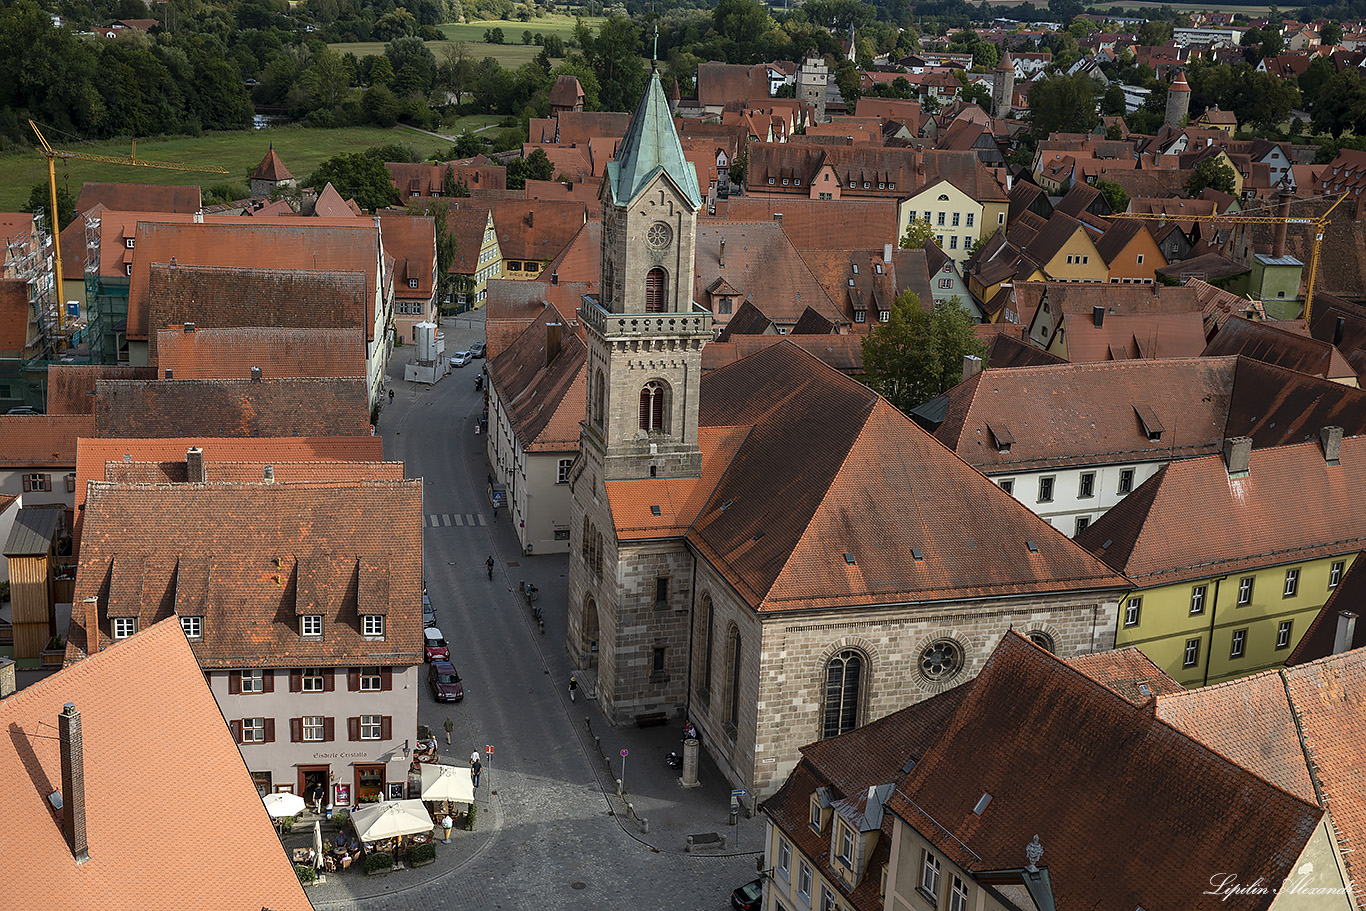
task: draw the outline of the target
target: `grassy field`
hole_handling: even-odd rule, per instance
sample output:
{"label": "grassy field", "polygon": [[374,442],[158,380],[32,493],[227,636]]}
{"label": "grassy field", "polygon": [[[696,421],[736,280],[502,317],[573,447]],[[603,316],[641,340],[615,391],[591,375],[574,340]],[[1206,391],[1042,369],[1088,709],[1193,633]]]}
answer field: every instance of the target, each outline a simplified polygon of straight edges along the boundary
{"label": "grassy field", "polygon": [[[334,155],[392,143],[410,145],[422,156],[448,151],[450,142],[402,126],[389,129],[370,127],[314,129],[297,126],[286,126],[260,130],[214,133],[195,138],[151,139],[138,141],[139,159],[220,166],[230,172],[226,175],[134,167],[76,160],[58,162],[57,176],[75,199],[84,181],[208,186],[223,182],[245,183],[272,143],[291,172],[302,180],[321,162]],[[26,203],[33,185],[46,182],[45,160],[35,152],[0,154],[0,211],[17,211]],[[53,139],[55,147],[98,154],[127,155],[130,145],[116,141],[85,146],[64,146]],[[466,117],[442,131],[449,135],[499,121],[497,117]]]}
{"label": "grassy field", "polygon": [[[526,45],[521,44],[523,31],[527,30],[545,35],[556,34],[567,42],[572,38],[576,20],[567,15],[554,14],[528,21],[478,20],[466,23],[441,25],[439,29],[447,36],[444,41],[430,41],[425,44],[439,61],[443,59],[446,49],[466,41],[468,53],[477,60],[493,56],[503,67],[514,68],[534,59],[541,49],[534,44]],[[330,45],[338,51],[362,56],[383,54],[385,42],[349,42]],[[502,29],[505,37],[504,45],[486,44],[483,40],[485,31],[496,27]],[[584,17],[584,21],[595,30],[604,20],[600,17]]]}

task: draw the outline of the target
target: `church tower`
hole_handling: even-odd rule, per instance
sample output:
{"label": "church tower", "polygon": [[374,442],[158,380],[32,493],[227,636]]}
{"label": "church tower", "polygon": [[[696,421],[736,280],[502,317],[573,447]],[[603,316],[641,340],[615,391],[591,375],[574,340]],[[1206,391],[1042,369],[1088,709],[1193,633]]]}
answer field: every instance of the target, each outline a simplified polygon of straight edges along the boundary
{"label": "church tower", "polygon": [[602,183],[601,281],[598,295],[584,295],[580,311],[587,356],[587,403],[580,434],[580,453],[570,472],[570,551],[567,649],[578,669],[597,668],[595,696],[612,723],[626,723],[635,716],[678,715],[686,704],[690,591],[689,556],[681,536],[644,542],[618,535],[618,523],[630,521],[612,495],[627,480],[642,503],[666,503],[668,479],[700,478],[702,459],[698,433],[702,348],[712,337],[712,313],[693,302],[696,218],[702,202],[694,169],[684,156],[659,76],[654,73]]}
{"label": "church tower", "polygon": [[823,124],[826,120],[825,108],[826,102],[826,93],[829,75],[828,67],[824,59],[813,49],[808,52],[804,61],[797,69],[796,78],[796,97],[811,106],[815,122]]}
{"label": "church tower", "polygon": [[583,455],[602,465],[602,479],[698,476],[701,464],[697,428],[702,346],[712,337],[712,313],[693,303],[695,228],[701,199],[693,166],[685,159],[659,78],[655,73],[635,113],[614,161],[608,163],[600,195],[602,207],[601,278],[599,296],[583,300],[583,320],[587,330],[589,393],[582,441]]}

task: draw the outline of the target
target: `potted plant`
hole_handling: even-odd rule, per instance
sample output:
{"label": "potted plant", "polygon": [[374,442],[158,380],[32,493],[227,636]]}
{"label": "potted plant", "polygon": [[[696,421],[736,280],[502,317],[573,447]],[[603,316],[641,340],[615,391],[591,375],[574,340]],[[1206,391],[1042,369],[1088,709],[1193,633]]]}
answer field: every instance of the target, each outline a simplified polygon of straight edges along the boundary
{"label": "potted plant", "polygon": [[468,831],[474,831],[477,812],[477,808],[472,802],[469,806],[465,819],[465,829]]}
{"label": "potted plant", "polygon": [[283,833],[288,833],[292,831],[295,823],[295,817],[289,816],[291,817],[284,817],[280,819],[280,828]]}
{"label": "potted plant", "polygon": [[372,852],[365,857],[365,870],[367,875],[383,874],[391,871],[394,867],[394,858],[392,854],[385,852]]}
{"label": "potted plant", "polygon": [[436,852],[435,845],[430,843],[416,845],[412,848],[409,854],[409,866],[416,867],[424,865],[434,862],[436,858]]}
{"label": "potted plant", "polygon": [[312,864],[295,864],[294,868],[301,883],[306,886],[314,883],[317,879],[317,872],[315,868]]}
{"label": "potted plant", "polygon": [[53,636],[48,642],[41,654],[42,667],[61,667],[64,661],[65,651],[65,642],[61,636]]}

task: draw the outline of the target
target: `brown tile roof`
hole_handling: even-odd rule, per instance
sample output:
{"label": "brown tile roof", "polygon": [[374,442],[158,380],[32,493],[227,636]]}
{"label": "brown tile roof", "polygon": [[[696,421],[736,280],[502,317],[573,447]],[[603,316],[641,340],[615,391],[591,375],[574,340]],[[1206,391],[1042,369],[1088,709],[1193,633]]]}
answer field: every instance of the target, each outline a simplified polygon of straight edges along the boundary
{"label": "brown tile roof", "polygon": [[1118,255],[1142,232],[1148,232],[1148,226],[1140,221],[1130,219],[1115,221],[1105,232],[1096,243],[1097,250],[1108,264],[1112,264]]}
{"label": "brown tile roof", "polygon": [[31,236],[34,216],[30,213],[18,212],[0,212],[0,244],[8,244],[16,240]]}
{"label": "brown tile roof", "polygon": [[630,121],[630,112],[607,112],[561,111],[556,116],[559,144],[577,143],[584,145],[596,140],[608,139],[613,145],[624,137]]}
{"label": "brown tile roof", "polygon": [[587,349],[572,323],[552,306],[546,308],[507,348],[489,362],[490,381],[497,390],[522,449],[529,452],[569,452],[578,450],[580,425],[586,414]]}
{"label": "brown tile roof", "polygon": [[1077,541],[1144,588],[1236,572],[1242,569],[1358,552],[1366,538],[1366,504],[1340,493],[1366,484],[1366,436],[1343,439],[1340,464],[1327,466],[1319,443],[1308,442],[1251,451],[1249,476],[1230,480],[1221,455],[1172,461],[1078,536]]}
{"label": "brown tile roof", "polygon": [[1127,169],[1108,170],[1105,172],[1104,179],[1121,187],[1133,199],[1173,197],[1185,195],[1185,185],[1193,172],[1173,169]]}
{"label": "brown tile roof", "polygon": [[[24,907],[42,911],[83,907],[200,908],[207,909],[270,908],[279,911],[311,911],[311,905],[284,852],[220,712],[177,622],[156,625],[89,660],[30,686],[0,703],[0,721],[8,733],[0,764],[10,854],[5,887],[10,896],[24,895]],[[60,818],[49,808],[48,795],[63,788],[57,725],[65,703],[73,703],[81,715],[86,825],[90,859],[78,867],[64,838]],[[199,815],[185,812],[185,803],[211,788],[214,807],[232,820],[232,825],[207,825]],[[129,757],[135,757],[138,770],[159,782],[155,788],[128,788]],[[185,762],[186,744],[193,744],[194,762]]]}
{"label": "brown tile roof", "polygon": [[190,214],[202,209],[201,190],[199,185],[165,186],[124,183],[106,183],[86,182],[82,186],[76,202],[76,212],[84,215],[97,205],[120,212],[141,212]]}
{"label": "brown tile roof", "polygon": [[[1234,384],[1236,358],[1189,358],[1043,366],[983,371],[948,392],[948,415],[934,436],[979,470],[989,473],[1202,455],[1220,451]],[[1154,409],[1167,427],[1158,440],[1150,440],[1138,415],[1138,409]],[[1013,439],[1007,452],[1000,452],[992,434],[1007,431]]]}
{"label": "brown tile roof", "polygon": [[0,465],[18,468],[29,467],[43,467],[60,468],[74,464],[78,438],[83,435],[92,435],[95,427],[94,419],[88,415],[0,415]]}
{"label": "brown tile roof", "polygon": [[[702,466],[699,478],[616,480],[605,482],[617,537],[621,540],[641,540],[685,536],[726,470],[739,447],[743,444],[747,427],[699,427],[698,438],[702,454]],[[659,507],[659,515],[654,514],[654,507]]]}
{"label": "brown tile roof", "polygon": [[447,169],[451,171],[452,176],[457,182],[463,180],[471,192],[490,190],[506,190],[506,167],[492,162],[485,158],[480,157],[470,161],[462,161],[407,163],[386,162],[385,166],[401,199],[406,200],[411,196],[429,197],[441,195]]}
{"label": "brown tile roof", "polygon": [[[1285,663],[1287,667],[1292,667],[1332,655],[1337,641],[1337,631],[1340,612],[1349,611],[1361,617],[1366,608],[1366,561],[1358,553],[1333,592],[1305,631]],[[1366,623],[1358,619],[1348,648],[1359,649],[1366,645]]]}
{"label": "brown tile roof", "polygon": [[748,65],[707,62],[697,66],[696,80],[697,98],[703,106],[722,106],[734,102],[748,103],[754,101],[766,102],[770,96],[766,65]]}
{"label": "brown tile roof", "polygon": [[[415,299],[429,299],[433,296],[435,275],[437,267],[435,221],[432,217],[403,214],[382,213],[378,215],[385,252],[394,257],[394,293],[396,298]],[[416,278],[417,288],[411,288],[408,282]]]}
{"label": "brown tile roof", "polygon": [[1356,372],[1337,349],[1329,343],[1279,328],[1268,322],[1239,319],[1231,319],[1224,322],[1205,350],[1205,356],[1216,356],[1240,354],[1253,359],[1282,366],[1308,375],[1332,379],[1356,379]]}
{"label": "brown tile roof", "polygon": [[141,381],[101,380],[96,383],[95,432],[86,434],[116,437],[225,436],[258,437],[301,436],[349,436],[370,434],[369,399],[364,378],[286,378],[261,380],[203,379]]}
{"label": "brown tile roof", "polygon": [[280,181],[293,179],[294,175],[289,171],[278,154],[271,147],[256,169],[252,174],[250,179],[273,181]]}
{"label": "brown tile roof", "polygon": [[177,325],[157,332],[157,370],[176,379],[251,378],[251,367],[261,367],[264,376],[272,378],[343,377],[365,377],[367,372],[365,343],[361,329],[199,328],[187,332]]}
{"label": "brown tile roof", "polygon": [[[1125,587],[1126,583],[941,446],[873,392],[792,345],[776,345],[702,378],[700,427],[747,427],[747,437],[688,533],[688,541],[759,612],[887,603]],[[994,551],[1019,552],[1018,559],[977,560],[973,555],[988,539]],[[804,479],[799,491],[788,482],[795,475]],[[1027,553],[1026,542],[1033,542],[1038,553]],[[912,549],[921,550],[923,560],[912,559]]]}
{"label": "brown tile roof", "polygon": [[1136,646],[1122,648],[1066,659],[1069,665],[1136,705],[1142,705],[1154,697],[1186,692],[1184,688],[1167,674]]}
{"label": "brown tile roof", "polygon": [[[1225,907],[1220,896],[1210,895],[1209,870],[1238,869],[1240,880],[1279,883],[1290,874],[1323,815],[1322,810],[1266,782],[1155,718],[1149,708],[1132,704],[1013,632],[1007,634],[973,683],[943,735],[893,793],[889,808],[956,864],[973,872],[1019,869],[1031,835],[1040,834],[1057,907],[1214,909]],[[980,815],[973,810],[985,792],[994,798]],[[1247,904],[1266,909],[1274,895]],[[1021,774],[1021,769],[1045,769],[1047,774]]]}
{"label": "brown tile roof", "polygon": [[553,259],[567,246],[587,220],[587,206],[584,202],[568,200],[492,200],[487,203],[492,210],[499,243],[504,259],[529,260],[547,262]]}
{"label": "brown tile roof", "polygon": [[[272,278],[272,293],[282,293],[281,286],[292,282],[303,291],[320,282],[322,295],[335,295],[334,278],[319,276],[314,273],[362,273],[364,277],[365,327],[368,339],[374,322],[375,297],[380,286],[380,235],[372,221],[363,219],[284,218],[262,219],[206,219],[204,224],[138,221],[132,271],[129,285],[128,336],[133,339],[147,339],[149,330],[163,327],[150,322],[154,265],[168,265],[174,259],[182,271],[191,267],[221,267],[235,270],[241,281],[263,281],[265,275]],[[194,293],[206,294],[230,273],[198,273]],[[162,307],[159,314],[169,322],[194,321],[213,326],[213,322],[170,313],[174,308]],[[276,300],[275,312],[288,312],[284,297]],[[355,328],[354,324],[329,322],[335,328]],[[280,271],[296,273],[294,278],[277,276]],[[324,307],[328,301],[320,298],[315,303]],[[324,312],[336,312],[335,303]],[[352,293],[349,288],[345,295],[349,303]],[[158,277],[167,281],[164,271]]]}
{"label": "brown tile roof", "polygon": [[[1366,297],[1366,224],[1353,218],[1353,200],[1346,200],[1335,209],[1323,234],[1317,273],[1316,296],[1319,292],[1355,299]],[[1269,251],[1274,237],[1274,225],[1240,225],[1232,228],[1230,238],[1223,251],[1236,259],[1248,259],[1249,246],[1252,252]],[[1312,225],[1291,224],[1288,229],[1286,252],[1305,263],[1309,262],[1315,229]],[[1336,201],[1336,197],[1299,200],[1292,207],[1292,216],[1318,218]]]}
{"label": "brown tile roof", "polygon": [[1050,306],[1068,316],[1091,317],[1093,307],[1098,305],[1107,307],[1106,320],[1115,315],[1125,316],[1158,313],[1200,312],[1201,304],[1193,288],[1150,285],[1049,282],[1019,282],[1014,287],[1014,304],[1021,323],[1027,326],[1032,323],[1045,292]]}
{"label": "brown tile roof", "polygon": [[983,366],[991,369],[1050,365],[1067,363],[1064,359],[1026,342],[1015,336],[1002,332],[993,332],[988,344]]}
{"label": "brown tile roof", "polygon": [[[782,229],[798,250],[843,249],[853,244],[864,246],[879,246],[886,243],[897,245],[897,207],[894,199],[860,199],[816,200],[767,196],[732,196],[725,208],[725,220],[736,222],[775,221],[780,214]],[[700,218],[699,225],[707,224],[710,219]]]}
{"label": "brown tile roof", "polygon": [[578,79],[572,75],[559,75],[553,85],[549,97],[549,103],[553,106],[571,107],[584,102],[584,94]]}
{"label": "brown tile roof", "polygon": [[1111,360],[1197,357],[1206,352],[1203,314],[1197,310],[1188,312],[1106,316],[1102,327],[1096,327],[1089,318],[1078,315],[1066,319],[1066,340],[1068,359],[1074,363],[1093,363]]}
{"label": "brown tile roof", "polygon": [[[744,300],[718,335],[718,341],[727,341],[740,336],[767,335],[777,335],[777,330],[772,320],[763,313],[752,301]],[[724,279],[718,279],[715,284],[720,284],[723,288],[731,289]]]}
{"label": "brown tile roof", "polygon": [[1248,267],[1228,259],[1216,253],[1210,252],[1175,262],[1154,270],[1158,274],[1187,281],[1205,281],[1226,278],[1250,272]]}
{"label": "brown tile roof", "polygon": [[527,180],[524,193],[526,199],[558,201],[572,201],[585,203],[590,221],[599,218],[598,203],[601,179],[589,177],[584,179],[564,181],[552,180],[547,181]]}
{"label": "brown tile roof", "polygon": [[356,213],[341,196],[329,180],[319,193],[313,204],[312,217],[334,217],[353,218],[357,217]]}
{"label": "brown tile roof", "polygon": [[[147,484],[91,483],[88,488],[75,600],[98,596],[101,609],[100,646],[109,643],[108,616],[136,616],[141,628],[175,614],[204,616],[205,635],[193,648],[202,667],[388,665],[421,663],[420,623],[422,516],[422,480],[368,480],[358,481],[275,483]],[[328,632],[322,641],[302,640],[298,634],[298,613],[321,612]],[[387,615],[384,640],[364,639],[358,621],[363,612]],[[69,651],[90,650],[82,617],[73,617]]]}
{"label": "brown tile roof", "polygon": [[[556,275],[558,283],[586,284],[596,291],[600,282],[601,266],[601,220],[589,220],[558,255],[542,269],[541,275],[547,280]],[[577,306],[577,297],[572,308]]]}
{"label": "brown tile roof", "polygon": [[368,332],[367,313],[373,305],[373,291],[362,272],[325,272],[155,264],[147,271],[147,325],[149,332],[149,358],[158,355],[159,330],[191,322],[197,329],[243,329],[276,326],[291,329],[325,328]]}
{"label": "brown tile roof", "polygon": [[730,365],[763,349],[786,341],[797,346],[844,374],[857,377],[864,373],[862,344],[865,336],[850,334],[824,335],[789,334],[785,335],[734,335],[723,341],[710,342],[703,350],[702,366],[704,371],[716,370]]}
{"label": "brown tile roof", "polygon": [[47,413],[57,415],[94,414],[95,388],[98,379],[154,380],[159,374],[155,367],[132,367],[124,365],[81,365],[51,364],[48,369]]}
{"label": "brown tile roof", "polygon": [[27,345],[30,311],[27,281],[17,279],[0,279],[0,357],[18,357]]}
{"label": "brown tile roof", "polygon": [[[580,182],[593,179],[595,171],[591,155],[591,147],[587,145],[583,146],[554,145],[542,143],[529,142],[522,145],[523,157],[529,156],[536,150],[540,150],[550,161],[553,166],[554,176],[562,176],[572,181]],[[520,198],[529,198],[524,188]],[[549,198],[544,195],[534,198]]]}
{"label": "brown tile roof", "polygon": [[[765,315],[779,325],[793,325],[808,306],[833,319],[840,320],[840,310],[828,297],[820,282],[788,239],[780,226],[773,222],[713,222],[698,224],[696,231],[694,300],[705,301],[704,292],[718,277],[723,278],[747,300],[752,300]],[[721,240],[725,239],[724,266],[721,261]]]}

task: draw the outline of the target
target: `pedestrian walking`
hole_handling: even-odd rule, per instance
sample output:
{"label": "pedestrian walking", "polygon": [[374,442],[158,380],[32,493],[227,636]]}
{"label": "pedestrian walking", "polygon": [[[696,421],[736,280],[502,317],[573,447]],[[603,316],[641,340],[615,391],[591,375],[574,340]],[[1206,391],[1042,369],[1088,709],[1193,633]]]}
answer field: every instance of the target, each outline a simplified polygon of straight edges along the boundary
{"label": "pedestrian walking", "polygon": [[324,790],[321,784],[315,784],[311,795],[314,806],[314,811],[320,816],[322,812],[322,803],[324,796]]}
{"label": "pedestrian walking", "polygon": [[449,745],[451,745],[454,726],[451,718],[448,715],[444,723],[444,727],[447,743]]}
{"label": "pedestrian walking", "polygon": [[444,817],[441,824],[443,829],[445,843],[449,843],[451,833],[453,826],[453,818],[447,813]]}
{"label": "pedestrian walking", "polygon": [[391,404],[394,400],[396,394],[392,388],[388,390],[388,399]]}
{"label": "pedestrian walking", "polygon": [[474,751],[471,755],[471,774],[473,787],[477,788],[479,785],[479,781],[482,768],[478,752]]}
{"label": "pedestrian walking", "polygon": [[576,701],[576,696],[578,688],[577,680],[575,676],[571,676],[568,686],[569,694],[571,701],[571,703]]}

